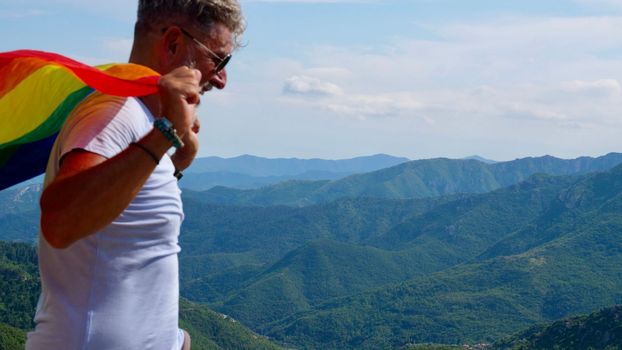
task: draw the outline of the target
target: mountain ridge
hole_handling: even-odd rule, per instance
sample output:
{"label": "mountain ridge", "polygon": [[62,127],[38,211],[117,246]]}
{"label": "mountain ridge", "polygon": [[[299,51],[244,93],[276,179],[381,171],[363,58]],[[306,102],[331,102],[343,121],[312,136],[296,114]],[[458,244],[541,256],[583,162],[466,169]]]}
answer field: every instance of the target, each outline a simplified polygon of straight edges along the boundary
{"label": "mountain ridge", "polygon": [[444,158],[411,161],[391,167],[362,174],[355,174],[339,180],[318,182],[301,181],[268,186],[252,190],[240,190],[220,188],[202,192],[203,200],[212,203],[239,205],[266,205],[266,203],[296,206],[301,206],[329,202],[339,198],[365,197],[398,199],[431,197],[459,193],[483,193],[523,181],[537,173],[546,173],[552,175],[580,175],[590,172],[604,171],[622,163],[622,153],[610,153],[597,158],[584,157],[568,160],[548,156],[535,158],[529,157],[507,162],[488,164],[475,160],[460,160]]}
{"label": "mountain ridge", "polygon": [[[429,342],[455,344],[464,342],[491,341],[500,336],[535,323],[555,320],[573,313],[585,313],[601,307],[620,303],[622,299],[622,230],[622,219],[618,212],[598,210],[606,206],[618,207],[622,201],[620,192],[608,193],[606,201],[595,201],[575,212],[573,208],[566,208],[568,214],[564,219],[548,223],[552,227],[567,227],[563,234],[555,239],[514,255],[498,256],[480,261],[476,259],[429,275],[376,290],[328,301],[312,309],[268,325],[263,331],[285,342],[306,346],[312,339],[306,334],[321,333],[323,338],[313,338],[313,345],[328,349],[355,349],[396,348],[405,344]],[[588,198],[599,198],[601,190],[622,178],[622,165],[606,173],[587,176],[572,186],[586,188]],[[573,221],[579,213],[582,219],[577,222]],[[556,197],[553,202],[564,200]]]}
{"label": "mountain ridge", "polygon": [[582,315],[564,319],[548,324],[536,325],[516,334],[493,343],[494,350],[544,350],[558,348],[573,350],[596,349],[617,350],[622,349],[622,304],[602,309],[588,315]]}

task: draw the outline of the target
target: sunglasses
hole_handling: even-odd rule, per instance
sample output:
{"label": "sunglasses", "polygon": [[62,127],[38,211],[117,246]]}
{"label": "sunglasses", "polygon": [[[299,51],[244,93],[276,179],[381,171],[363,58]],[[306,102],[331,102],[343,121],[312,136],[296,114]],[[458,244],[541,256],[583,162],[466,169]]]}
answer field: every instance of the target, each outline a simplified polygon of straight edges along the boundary
{"label": "sunglasses", "polygon": [[[224,57],[221,57],[202,43],[186,30],[178,26],[181,32],[193,41],[200,47],[209,53],[212,57],[212,61],[215,66],[214,70],[214,74],[218,74],[219,72],[223,70],[230,60],[233,54],[228,54]],[[168,30],[168,26],[162,29],[162,34]]]}

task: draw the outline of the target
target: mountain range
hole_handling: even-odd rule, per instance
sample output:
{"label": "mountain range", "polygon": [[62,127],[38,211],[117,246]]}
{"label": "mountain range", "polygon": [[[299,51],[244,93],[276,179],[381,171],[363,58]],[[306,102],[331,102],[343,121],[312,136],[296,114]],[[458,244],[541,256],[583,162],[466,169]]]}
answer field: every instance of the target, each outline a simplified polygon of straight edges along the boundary
{"label": "mountain range", "polygon": [[[557,191],[550,188],[548,184],[534,186],[530,194],[541,193],[548,187],[554,194],[548,202],[543,195],[541,210],[534,210],[532,219],[516,221],[525,224],[488,231],[495,234],[494,239],[484,240],[485,226],[470,226],[467,218],[480,217],[481,222],[504,221],[508,218],[487,217],[462,205],[457,206],[457,218],[448,222],[435,209],[422,216],[441,218],[436,229],[430,232],[430,238],[422,240],[417,232],[408,241],[410,246],[422,246],[422,251],[432,251],[434,255],[447,254],[448,258],[461,258],[448,268],[387,286],[382,286],[349,296],[327,300],[307,310],[297,312],[279,320],[262,325],[262,332],[286,343],[308,348],[359,349],[395,348],[407,343],[430,342],[451,343],[490,341],[534,323],[555,320],[570,314],[587,312],[622,301],[622,191],[622,165],[609,172],[583,177]],[[513,201],[509,197],[496,201],[495,207],[503,208],[506,201]],[[526,242],[516,246],[511,242]]]}
{"label": "mountain range", "polygon": [[[622,166],[608,172],[578,176],[535,175],[526,181],[488,193],[392,202],[386,199],[348,199],[302,208],[280,207],[236,208],[232,216],[225,215],[228,207],[205,206],[203,212],[216,212],[205,220],[214,223],[208,228],[189,219],[185,238],[193,250],[184,255],[193,271],[184,278],[184,292],[240,319],[262,333],[300,348],[351,349],[395,347],[415,341],[453,343],[465,341],[490,341],[529,325],[617,303],[622,299],[619,263],[621,247],[619,220]],[[190,243],[200,234],[205,236],[203,247]],[[201,266],[216,266],[215,270],[199,272]],[[403,215],[391,215],[408,206]],[[210,250],[212,255],[198,254]]]}
{"label": "mountain range", "polygon": [[538,173],[545,173],[551,175],[577,175],[606,170],[622,162],[622,153],[611,153],[598,158],[584,157],[568,160],[547,156],[535,158],[524,158],[506,162],[498,162],[490,164],[471,159],[461,160],[442,158],[412,161],[372,172],[353,175],[334,181],[291,181],[263,187],[258,189],[244,190],[223,187],[219,186],[201,193],[202,200],[210,203],[234,205],[280,205],[301,206],[328,202],[341,198],[365,197],[398,199],[431,197],[457,193],[483,193],[523,181],[532,175]]}
{"label": "mountain range", "polygon": [[337,160],[315,159],[281,158],[266,158],[249,155],[244,155],[232,158],[211,157],[197,158],[186,172],[190,173],[221,172],[236,173],[259,177],[272,176],[292,176],[312,172],[341,173],[359,173],[368,172],[389,167],[410,160],[402,157],[396,157],[384,154],[377,154],[377,155],[358,157],[349,159]]}
{"label": "mountain range", "polygon": [[[458,344],[495,341],[533,325],[599,309],[622,302],[622,172],[622,155],[613,153],[602,157],[563,160],[551,157],[533,158],[489,164],[474,160],[437,159],[408,162],[387,168],[334,181],[288,182],[251,191],[216,188],[205,192],[183,191],[186,218],[182,227],[180,263],[182,295],[187,299],[239,321],[258,333],[289,347],[304,349],[358,349],[399,348],[422,343]],[[33,241],[37,228],[36,206],[37,188],[29,187],[0,192],[0,239]],[[219,201],[210,196],[216,192],[221,194]],[[238,194],[254,192],[252,196]]]}
{"label": "mountain range", "polygon": [[285,158],[275,158],[271,159],[248,155],[231,158],[211,157],[199,158],[194,161],[190,168],[185,171],[185,175],[180,184],[183,188],[200,191],[209,189],[216,186],[222,186],[243,189],[257,188],[290,180],[336,180],[357,173],[362,173],[382,169],[408,161],[409,159],[381,154],[377,155],[338,160]]}

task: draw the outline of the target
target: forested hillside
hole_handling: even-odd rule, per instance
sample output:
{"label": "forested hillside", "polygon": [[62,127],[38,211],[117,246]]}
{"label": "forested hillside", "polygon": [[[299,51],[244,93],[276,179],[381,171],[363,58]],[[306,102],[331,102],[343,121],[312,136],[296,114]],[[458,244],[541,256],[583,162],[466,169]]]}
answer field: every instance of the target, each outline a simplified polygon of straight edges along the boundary
{"label": "forested hillside", "polygon": [[534,326],[524,331],[502,340],[494,344],[495,350],[534,350],[563,349],[572,350],[595,349],[617,350],[622,349],[622,306],[615,306],[598,311],[588,315],[577,316],[561,320],[551,324]]}
{"label": "forested hillside", "polygon": [[[616,154],[598,158],[563,161],[548,157],[489,164],[473,161],[432,160],[426,163],[411,162],[377,172],[359,175],[346,192],[355,194],[353,198],[332,197],[319,201],[309,199],[307,190],[323,192],[323,186],[346,182],[288,183],[262,189],[261,205],[212,204],[208,192],[183,191],[185,218],[180,239],[181,294],[184,325],[195,332],[197,342],[209,348],[216,338],[223,349],[234,331],[242,349],[247,345],[274,347],[262,335],[296,349],[354,349],[403,348],[416,344],[491,343],[528,327],[622,303],[622,165],[595,174],[584,171],[607,168],[617,161]],[[6,252],[22,249],[23,253],[7,253],[2,264],[6,282],[9,295],[4,303],[21,312],[9,312],[0,307],[0,322],[25,330],[30,326],[38,286],[36,259],[32,246],[11,244]],[[0,192],[0,235],[1,239],[34,242],[38,224],[36,186]],[[402,197],[418,182],[403,174],[418,173],[427,189],[436,188],[424,198],[381,198],[359,197],[361,193],[390,193],[373,190],[391,188]],[[482,173],[496,181],[492,189],[482,190]],[[431,164],[437,169],[425,177],[422,169]],[[471,185],[474,193],[454,193]],[[547,175],[538,171],[543,170],[571,175]],[[222,189],[224,199],[232,189]],[[236,327],[241,323],[254,331]],[[404,187],[391,187],[402,180]]]}
{"label": "forested hillside", "polygon": [[[4,242],[0,241],[0,350],[15,350],[24,348],[26,332],[32,329],[34,325],[32,321],[40,288],[40,283],[36,258],[36,248],[29,244]],[[192,335],[192,349],[244,349],[271,350],[282,349],[278,345],[251,331],[232,318],[215,312],[202,305],[181,299],[180,310],[181,325]]]}
{"label": "forested hillside", "polygon": [[[524,236],[528,243],[506,253],[493,244],[487,249],[481,246],[470,260],[441,271],[394,285],[348,297],[328,301],[312,309],[269,324],[263,331],[286,342],[300,345],[311,344],[325,348],[363,348],[394,347],[411,342],[460,343],[466,341],[489,341],[534,323],[558,319],[570,314],[583,313],[622,301],[622,182],[622,167],[618,167],[609,172],[586,177],[562,190],[551,201],[526,227],[508,231],[498,237],[499,242]],[[321,340],[312,334],[322,333]]]}

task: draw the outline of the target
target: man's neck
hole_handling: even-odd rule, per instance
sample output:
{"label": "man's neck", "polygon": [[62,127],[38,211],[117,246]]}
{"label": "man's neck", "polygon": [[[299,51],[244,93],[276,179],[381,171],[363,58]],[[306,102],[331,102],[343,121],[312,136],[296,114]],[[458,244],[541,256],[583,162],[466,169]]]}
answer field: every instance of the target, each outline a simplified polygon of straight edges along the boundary
{"label": "man's neck", "polygon": [[155,94],[151,95],[140,97],[140,99],[146,107],[147,107],[154,117],[158,118],[161,117],[161,109],[159,96],[158,94]]}
{"label": "man's neck", "polygon": [[[132,49],[129,60],[129,63],[132,63],[149,67],[157,71],[158,70],[154,62],[150,58],[147,50],[140,48],[135,45]],[[161,112],[160,99],[158,94],[151,94],[153,95],[144,96],[140,98],[144,105],[149,109],[153,116],[157,118],[161,116]]]}

